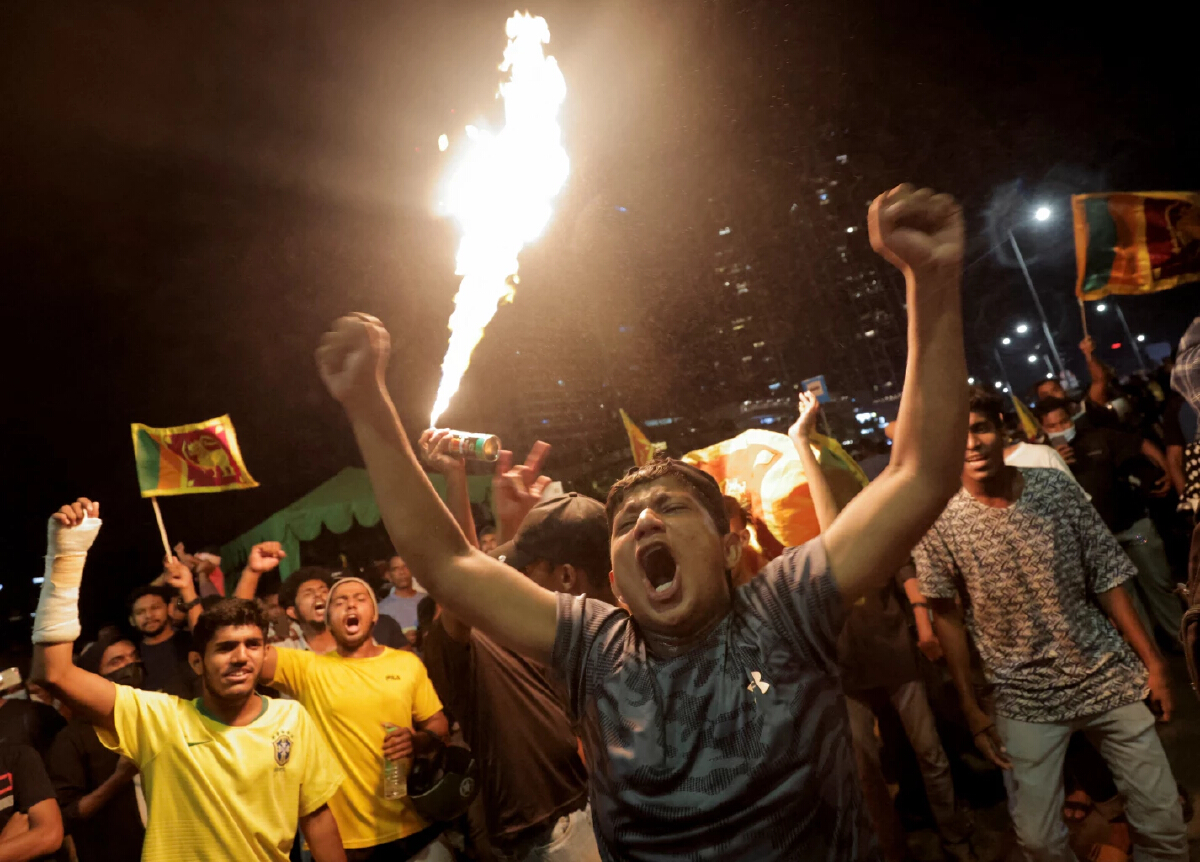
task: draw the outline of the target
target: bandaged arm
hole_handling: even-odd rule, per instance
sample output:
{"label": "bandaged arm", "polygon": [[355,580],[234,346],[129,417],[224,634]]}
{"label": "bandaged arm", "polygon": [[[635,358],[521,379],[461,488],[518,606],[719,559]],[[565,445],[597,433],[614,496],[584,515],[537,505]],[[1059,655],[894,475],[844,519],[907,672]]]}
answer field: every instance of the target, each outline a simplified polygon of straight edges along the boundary
{"label": "bandaged arm", "polygon": [[34,650],[31,674],[33,681],[48,689],[77,715],[101,728],[113,730],[113,713],[115,701],[115,685],[110,681],[75,666],[72,659],[73,642],[79,637],[78,596],[87,553],[100,530],[100,518],[89,516],[95,507],[88,504],[89,517],[78,518],[74,526],[65,526],[54,518],[50,519],[43,583],[33,627]]}

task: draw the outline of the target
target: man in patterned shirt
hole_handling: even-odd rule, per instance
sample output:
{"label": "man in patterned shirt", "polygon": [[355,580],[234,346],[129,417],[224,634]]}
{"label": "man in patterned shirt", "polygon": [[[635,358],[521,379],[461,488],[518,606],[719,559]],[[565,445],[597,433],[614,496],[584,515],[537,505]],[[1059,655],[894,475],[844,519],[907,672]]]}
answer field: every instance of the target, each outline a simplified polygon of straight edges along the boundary
{"label": "man in patterned shirt", "polygon": [[499,644],[550,666],[583,730],[597,843],[604,860],[850,860],[879,858],[859,792],[837,667],[836,640],[847,606],[881,584],[900,566],[958,487],[959,447],[965,430],[966,394],[960,292],[964,227],[960,208],[947,196],[902,185],[876,199],[867,215],[872,245],[907,276],[909,354],[897,436],[889,469],[852,501],[821,538],[785,552],[752,581],[733,590],[729,581],[742,553],[740,536],[731,532],[721,493],[713,478],[677,461],[651,464],[614,485],[607,502],[613,589],[628,611],[590,597],[556,594],[471,546],[429,483],[383,385],[390,339],[380,322],[363,314],[342,318],[323,339],[316,358],[326,387],[343,404],[363,455],[384,522],[397,549],[437,603]]}
{"label": "man in patterned shirt", "polygon": [[[1031,860],[1075,860],[1060,813],[1064,802],[1063,761],[1071,733],[1083,729],[1094,740],[1113,773],[1136,837],[1135,859],[1187,860],[1188,848],[1176,784],[1154,726],[1154,716],[1142,702],[1147,692],[1165,722],[1172,708],[1165,666],[1122,585],[1137,573],[1077,484],[1054,469],[1015,469],[1004,464],[999,399],[976,389],[971,396],[963,486],[914,552],[922,593],[931,601],[939,638],[978,749],[1003,769],[1017,838]],[[966,630],[973,636],[994,694],[994,721],[978,700],[970,678]]]}

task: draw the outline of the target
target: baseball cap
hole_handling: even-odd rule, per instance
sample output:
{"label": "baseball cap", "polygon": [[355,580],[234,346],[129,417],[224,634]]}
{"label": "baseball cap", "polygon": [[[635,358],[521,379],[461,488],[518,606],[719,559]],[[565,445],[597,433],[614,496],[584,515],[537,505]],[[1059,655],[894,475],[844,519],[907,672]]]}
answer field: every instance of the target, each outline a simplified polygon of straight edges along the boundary
{"label": "baseball cap", "polygon": [[570,492],[538,504],[531,509],[512,540],[497,547],[490,555],[521,571],[538,560],[544,560],[554,565],[568,564],[581,567],[593,578],[603,579],[609,573],[610,563],[608,525],[604,505],[595,499],[574,492]]}

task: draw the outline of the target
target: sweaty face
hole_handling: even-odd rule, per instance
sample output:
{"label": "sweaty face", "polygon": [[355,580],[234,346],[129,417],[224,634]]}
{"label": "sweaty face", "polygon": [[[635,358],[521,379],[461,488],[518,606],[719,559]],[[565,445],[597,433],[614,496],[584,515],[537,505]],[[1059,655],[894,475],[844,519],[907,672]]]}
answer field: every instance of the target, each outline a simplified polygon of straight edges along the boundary
{"label": "sweaty face", "polygon": [[368,589],[360,584],[352,583],[336,590],[330,603],[328,614],[330,630],[339,646],[348,649],[354,649],[366,642],[371,636],[376,617],[375,603]]}
{"label": "sweaty face", "polygon": [[725,570],[735,567],[740,555],[740,541],[734,534],[720,535],[714,521],[687,484],[681,480],[669,477],[632,488],[614,517],[611,551],[616,591],[642,627],[667,636],[685,636],[704,629],[724,615],[730,602]]}
{"label": "sweaty face", "polygon": [[962,477],[966,480],[981,482],[998,474],[1003,466],[1003,445],[998,429],[991,418],[983,414],[970,412],[966,452]]}
{"label": "sweaty face", "polygon": [[255,625],[221,626],[207,645],[203,659],[202,674],[204,687],[211,695],[224,700],[237,700],[250,696],[258,682],[265,651],[263,632]]}
{"label": "sweaty face", "polygon": [[164,631],[169,621],[167,604],[160,595],[145,595],[140,597],[134,602],[131,612],[131,622],[140,633],[148,637],[155,637]]}
{"label": "sweaty face", "polygon": [[326,621],[326,613],[329,589],[325,582],[320,580],[310,580],[301,585],[297,592],[293,612],[298,622],[314,625],[324,625]]}
{"label": "sweaty face", "polygon": [[397,556],[393,556],[389,561],[386,575],[387,579],[396,589],[405,591],[411,588],[412,582],[412,577],[408,568],[403,559]]}

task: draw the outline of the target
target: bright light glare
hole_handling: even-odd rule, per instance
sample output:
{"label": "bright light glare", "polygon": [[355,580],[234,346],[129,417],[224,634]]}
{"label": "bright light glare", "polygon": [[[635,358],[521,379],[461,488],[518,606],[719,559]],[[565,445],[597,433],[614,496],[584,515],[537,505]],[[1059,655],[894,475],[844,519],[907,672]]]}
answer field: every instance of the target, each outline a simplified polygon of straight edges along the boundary
{"label": "bright light glare", "polygon": [[439,151],[445,152],[447,150],[449,142],[448,136],[445,134],[441,134],[438,139],[438,145]]}
{"label": "bright light glare", "polygon": [[994,385],[996,389],[1002,389],[1004,384],[1000,381],[995,381]]}
{"label": "bright light glare", "polygon": [[1016,332],[1019,334],[1026,334],[1029,330],[1029,325],[1022,323],[1016,327]]}
{"label": "bright light glare", "polygon": [[552,213],[551,202],[563,186],[569,171],[569,159],[562,145],[558,114],[566,94],[566,83],[555,59],[544,55],[542,46],[551,38],[545,19],[527,14],[513,15],[505,26],[509,40],[499,71],[512,73],[510,80],[499,85],[505,108],[505,127],[497,134],[470,128],[464,154],[448,184],[444,200],[461,227],[462,236],[456,257],[456,274],[463,276],[448,325],[451,333],[430,423],[434,427],[457,391],[473,352],[500,303],[512,300],[518,280],[518,252],[542,233]]}
{"label": "bright light glare", "polygon": [[973,377],[969,377],[968,380],[968,384],[970,385],[974,385],[975,383],[975,378]]}
{"label": "bright light glare", "polygon": [[1096,311],[1102,313],[1107,310],[1107,306],[1105,303],[1101,303],[1096,306]]}
{"label": "bright light glare", "polygon": [[1137,341],[1140,342],[1144,342],[1145,340],[1145,335],[1140,333],[1137,337]]}
{"label": "bright light glare", "polygon": [[1038,356],[1032,354],[1028,356],[1028,362],[1032,363],[1036,363],[1038,360]]}
{"label": "bright light glare", "polygon": [[1055,378],[1054,377],[1053,373],[1048,372],[1046,375],[1046,379],[1048,380],[1052,380]]}
{"label": "bright light glare", "polygon": [[1034,217],[1037,221],[1043,222],[1049,219],[1052,213],[1051,209],[1046,206],[1040,206],[1035,210]]}
{"label": "bright light glare", "polygon": [[1004,337],[1001,341],[1002,344],[1006,346],[1011,345],[1012,341],[1011,337]]}

